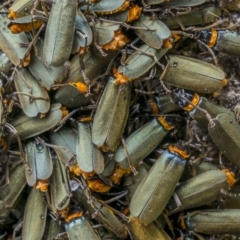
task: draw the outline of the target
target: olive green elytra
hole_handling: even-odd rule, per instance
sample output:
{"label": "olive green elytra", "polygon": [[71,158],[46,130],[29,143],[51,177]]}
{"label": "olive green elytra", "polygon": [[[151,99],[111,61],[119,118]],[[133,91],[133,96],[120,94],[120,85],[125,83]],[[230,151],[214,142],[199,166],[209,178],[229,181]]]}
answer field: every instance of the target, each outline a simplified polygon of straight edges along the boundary
{"label": "olive green elytra", "polygon": [[25,208],[23,225],[22,234],[22,238],[25,240],[41,240],[44,233],[47,215],[47,206],[43,199],[43,193],[39,191],[33,188],[32,188],[30,193],[28,196],[27,203]]}
{"label": "olive green elytra", "polygon": [[203,61],[183,56],[178,55],[174,55],[170,54],[168,62],[169,64],[165,75],[164,76],[163,81],[177,87],[189,90],[194,92],[208,94],[213,93],[218,91],[222,88],[222,84],[221,80],[225,79],[225,73],[218,67],[212,64],[207,63]]}
{"label": "olive green elytra", "polygon": [[189,180],[178,185],[174,191],[178,197],[180,201],[180,206],[178,206],[174,198],[172,197],[167,206],[168,210],[173,213],[200,206],[213,202],[221,197],[221,190],[227,191],[229,188],[229,184],[228,184],[226,175],[222,171],[218,170],[212,170],[201,174],[189,179]]}
{"label": "olive green elytra", "polygon": [[167,204],[170,198],[173,193],[186,165],[186,161],[177,155],[166,150],[156,162],[150,170],[143,179],[134,193],[130,203],[130,212],[132,216],[138,218],[140,222],[144,224],[148,224],[154,221],[160,215]]}
{"label": "olive green elytra", "polygon": [[240,232],[239,226],[240,222],[240,210],[238,209],[226,209],[222,210],[218,209],[212,210],[214,209],[210,209],[208,210],[203,210],[196,212],[191,216],[191,212],[189,212],[190,217],[187,218],[186,221],[187,230],[210,235],[211,234],[239,234]]}
{"label": "olive green elytra", "polygon": [[74,36],[75,26],[76,10],[77,6],[75,0],[55,0],[55,2],[52,6],[51,14],[50,15],[47,26],[44,40],[43,59],[46,64],[56,67],[62,65],[68,60],[71,53]]}
{"label": "olive green elytra", "polygon": [[239,168],[240,168],[239,153],[240,155],[240,128],[239,124],[235,121],[235,119],[228,115],[223,113],[224,114],[221,114],[217,115],[215,119],[213,119],[215,126],[211,127],[209,124],[208,129],[209,133],[217,147],[222,151],[229,161]]}
{"label": "olive green elytra", "polygon": [[46,146],[40,143],[35,142],[34,140],[31,140],[27,142],[26,147],[26,155],[28,166],[31,170],[30,174],[28,169],[25,169],[25,173],[28,184],[28,185],[33,186],[36,184],[37,180],[45,180],[49,179],[52,173],[53,169],[52,157],[51,156],[50,149]]}
{"label": "olive green elytra", "polygon": [[94,116],[92,128],[92,139],[93,143],[99,147],[103,147],[113,151],[118,145],[123,132],[125,127],[129,112],[130,99],[131,93],[131,87],[128,85],[124,87],[115,85],[114,83],[114,79],[110,78],[106,86],[97,108],[96,114]]}

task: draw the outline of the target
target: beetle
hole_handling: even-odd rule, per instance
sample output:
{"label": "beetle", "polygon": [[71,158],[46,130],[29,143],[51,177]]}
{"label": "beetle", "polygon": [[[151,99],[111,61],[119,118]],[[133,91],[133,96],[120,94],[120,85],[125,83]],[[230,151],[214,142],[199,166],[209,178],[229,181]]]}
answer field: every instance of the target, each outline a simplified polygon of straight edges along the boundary
{"label": "beetle", "polygon": [[146,226],[143,224],[142,224],[134,218],[131,215],[130,217],[130,221],[131,222],[127,223],[127,227],[128,227],[130,231],[132,236],[137,240],[151,239],[158,240],[169,240],[171,239],[163,229],[159,228],[153,223],[151,223]]}
{"label": "beetle", "polygon": [[145,106],[143,107],[143,111],[146,112],[157,114],[159,114],[157,113],[163,114],[175,111],[177,111],[181,110],[181,108],[178,103],[178,99],[176,95],[172,93],[165,93],[167,94],[162,94],[153,98],[148,99]]}
{"label": "beetle", "polygon": [[140,77],[153,67],[161,57],[163,57],[168,50],[167,48],[163,49],[155,49],[145,44],[144,44],[124,61],[124,66],[120,66],[119,68],[114,70],[114,76],[116,77],[115,82],[115,84],[119,85],[120,84],[125,84],[130,81],[134,80]]}
{"label": "beetle", "polygon": [[168,13],[163,13],[158,15],[158,18],[166,24],[170,29],[175,28],[183,27],[200,25],[204,25],[208,23],[212,23],[216,22],[221,14],[221,9],[215,6],[215,5],[210,4],[208,5],[204,5],[200,7],[196,8],[194,8],[191,10],[183,14],[181,14],[174,16],[172,14]]}
{"label": "beetle", "polygon": [[47,91],[43,88],[41,86],[34,78],[31,74],[26,68],[21,68],[23,69],[15,70],[14,78],[14,82],[17,92],[21,106],[22,107],[25,114],[29,117],[34,117],[39,116],[40,118],[44,117],[49,110],[50,108],[50,100]]}
{"label": "beetle", "polygon": [[210,30],[207,30],[201,31],[195,34],[197,38],[208,45],[210,47],[220,52],[226,53],[235,56],[239,57],[240,55],[239,44],[240,34],[237,32],[232,31],[228,30],[220,30],[218,31],[214,29]]}
{"label": "beetle", "polygon": [[209,123],[208,130],[210,135],[214,142],[217,146],[224,154],[230,162],[231,162],[239,168],[240,168],[240,162],[238,157],[240,152],[240,134],[239,136],[240,131],[240,127],[236,121],[231,116],[224,113],[221,113],[216,116],[213,120],[214,125],[212,127]]}
{"label": "beetle", "polygon": [[[149,29],[150,31],[143,30],[141,29],[134,29],[134,31],[139,38],[143,40],[146,44],[153,48],[157,49],[161,48],[163,44],[163,40],[164,40],[168,39],[171,35],[171,33],[169,29],[164,23],[157,19],[152,19],[151,17],[144,14],[141,14],[140,18],[132,24],[133,26],[140,27],[144,27]],[[153,31],[150,30],[155,30]]]}
{"label": "beetle", "polygon": [[120,30],[120,26],[119,24],[104,22],[105,21],[94,24],[93,28],[94,30],[94,35],[96,39],[95,44],[99,45],[100,48],[104,50],[117,50],[121,48],[126,45],[129,41],[128,37]]}
{"label": "beetle", "polygon": [[78,165],[79,165],[83,172],[93,172],[93,171],[98,174],[102,173],[104,169],[104,158],[102,152],[93,144],[92,139],[92,126],[91,119],[84,119],[80,119],[78,123],[78,128],[77,126],[78,131],[76,147],[76,152]]}
{"label": "beetle", "polygon": [[[119,146],[115,154],[115,162],[119,163],[120,167],[126,169],[130,167],[129,164],[136,166],[149,154],[150,154],[155,147],[160,143],[170,130],[171,131],[174,127],[172,122],[172,118],[160,116],[151,120],[129,136],[125,141],[126,150],[124,146]],[[129,161],[127,161],[130,160],[130,164]]]}
{"label": "beetle", "polygon": [[39,20],[35,19],[33,19],[31,15],[27,15],[29,16],[26,16],[12,20],[10,22],[7,27],[8,27],[10,31],[14,34],[18,34],[22,32],[28,32],[32,31],[32,29],[36,30],[39,29],[43,22]]}
{"label": "beetle", "polygon": [[[28,51],[27,47],[29,44],[29,42],[25,33],[16,34],[12,34],[8,28],[6,27],[9,23],[9,19],[7,17],[7,13],[5,14],[1,14],[0,17],[0,47],[14,65],[22,67],[22,66],[26,66],[29,64],[30,60],[30,54],[26,52]],[[4,13],[7,9],[3,9]]]}
{"label": "beetle", "polygon": [[[24,171],[25,165],[21,162],[17,162],[11,167],[10,172],[9,183],[2,187],[1,186],[0,197],[0,217],[6,217],[10,211],[14,206],[19,198],[20,195],[26,185],[26,179]],[[3,185],[3,180],[1,180],[0,184]]]}
{"label": "beetle", "polygon": [[44,203],[42,193],[37,190],[33,188],[32,188],[27,200],[27,203],[25,208],[23,225],[22,234],[22,238],[28,240],[33,239],[37,240],[41,240],[44,233],[46,223],[47,213],[47,205]]}
{"label": "beetle", "polygon": [[239,209],[240,205],[239,207],[239,189],[236,185],[236,187],[233,186],[229,192],[225,191],[221,192],[223,193],[224,200],[218,205],[218,208],[222,209]]}
{"label": "beetle", "polygon": [[28,169],[25,170],[26,180],[27,178],[28,185],[33,186],[34,186],[38,189],[37,185],[38,186],[39,186],[42,191],[47,191],[48,181],[52,173],[53,169],[52,159],[49,148],[40,143],[33,141],[35,140],[31,140],[27,142],[26,147],[26,155],[28,167],[31,169],[30,173]]}
{"label": "beetle", "polygon": [[118,144],[125,127],[129,112],[130,99],[131,93],[131,88],[129,84],[125,87],[118,86],[114,84],[114,78],[110,77],[103,94],[98,105],[96,113],[93,120],[92,131],[92,139],[93,143],[99,147],[104,151],[112,150],[112,151],[116,148]]}
{"label": "beetle", "polygon": [[[91,96],[86,96],[86,94],[88,90],[88,88],[86,84],[82,82],[73,82],[75,83],[70,83],[66,85],[64,85],[58,89],[54,96],[54,101],[57,102],[61,103],[64,106],[68,108],[79,108],[88,104],[89,102],[90,104]],[[58,85],[61,86],[61,85],[62,84]]]}
{"label": "beetle", "polygon": [[[226,82],[225,78],[225,74],[220,68],[206,62],[184,56],[176,55],[169,54],[168,66],[164,75],[163,78],[164,83],[167,83],[176,87],[183,88],[194,92],[208,94],[213,93],[219,91]],[[158,74],[157,72],[157,77],[163,73]]]}
{"label": "beetle", "polygon": [[50,16],[48,22],[47,26],[44,40],[43,57],[44,62],[48,65],[54,66],[56,67],[64,64],[68,59],[71,53],[73,43],[75,26],[76,12],[76,0],[56,0],[52,7]]}
{"label": "beetle", "polygon": [[51,240],[57,237],[57,236],[61,231],[60,226],[57,221],[55,221],[52,217],[48,217],[47,220],[47,221],[44,234],[42,239]]}
{"label": "beetle", "polygon": [[25,16],[30,14],[32,9],[34,5],[35,0],[15,0],[12,4],[9,10],[8,18],[13,19],[14,19]]}
{"label": "beetle", "polygon": [[224,190],[226,191],[235,183],[234,174],[225,168],[223,171],[217,170],[213,170],[205,172],[194,177],[185,182],[179,184],[174,191],[174,193],[177,197],[179,202],[177,203],[173,196],[167,205],[167,207],[170,212],[168,215],[181,211],[192,208],[204,205],[214,201],[218,199],[222,196],[220,191]]}
{"label": "beetle", "polygon": [[[42,119],[38,118],[33,118],[25,116],[25,115],[21,116],[13,121],[12,124],[16,129],[17,133],[21,140],[36,136],[40,134],[49,130],[57,125],[60,121],[62,117],[61,104],[52,104],[49,113],[43,118]],[[13,137],[12,142],[16,142],[16,137]]]}
{"label": "beetle", "polygon": [[53,161],[53,171],[52,175],[50,179],[50,188],[49,192],[50,196],[50,202],[51,208],[54,213],[58,213],[58,211],[64,210],[69,205],[70,201],[71,194],[69,184],[69,178],[68,174],[64,165],[58,158],[54,158]]}
{"label": "beetle", "polygon": [[175,94],[179,96],[179,105],[186,111],[187,111],[191,118],[195,119],[196,121],[206,128],[208,128],[209,120],[211,121],[210,118],[214,118],[219,114],[223,113],[228,115],[234,118],[234,113],[228,109],[213,103],[206,98],[200,96],[196,93],[186,92],[186,90],[184,94],[185,94],[186,98],[181,98],[181,94],[177,93]]}
{"label": "beetle", "polygon": [[84,15],[81,11],[80,9],[77,9],[76,17],[75,32],[72,49],[72,51],[71,53],[81,52],[81,49],[88,46],[92,43],[93,37],[92,31],[89,24],[88,24],[87,20]]}
{"label": "beetle", "polygon": [[78,240],[80,235],[83,240],[91,239],[94,240],[100,240],[100,238],[95,232],[92,228],[90,224],[83,214],[83,212],[77,209],[72,213],[70,213],[68,217],[65,220],[65,222],[64,226],[68,236],[69,240]]}
{"label": "beetle", "polygon": [[236,209],[232,209],[218,210],[209,209],[207,210],[203,210],[193,213],[189,213],[184,217],[188,217],[187,218],[185,222],[187,230],[206,234],[210,235],[211,234],[239,234],[239,225],[240,219],[239,214],[240,216],[240,210]]}
{"label": "beetle", "polygon": [[130,203],[130,212],[133,217],[138,218],[140,222],[147,225],[156,219],[161,213],[167,204],[173,193],[186,165],[186,160],[189,156],[189,154],[177,146],[170,145],[166,151],[161,155],[147,174],[141,182],[138,187],[134,193]]}
{"label": "beetle", "polygon": [[225,0],[221,0],[221,2],[223,7],[233,11],[239,11],[240,9],[240,1],[238,0],[231,0],[233,1]]}

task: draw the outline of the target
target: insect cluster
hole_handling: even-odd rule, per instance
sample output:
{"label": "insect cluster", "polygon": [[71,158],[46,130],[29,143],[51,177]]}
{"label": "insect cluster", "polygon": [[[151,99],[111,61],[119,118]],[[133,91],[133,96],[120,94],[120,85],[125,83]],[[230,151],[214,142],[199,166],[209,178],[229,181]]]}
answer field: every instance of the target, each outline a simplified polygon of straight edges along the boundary
{"label": "insect cluster", "polygon": [[9,0],[1,2],[0,27],[0,78],[1,82],[0,127],[0,239],[46,240],[55,239],[128,239],[139,240],[152,239],[156,240],[181,239],[240,239],[240,196],[239,181],[240,131],[239,78],[240,36],[239,32],[240,0],[54,0]]}

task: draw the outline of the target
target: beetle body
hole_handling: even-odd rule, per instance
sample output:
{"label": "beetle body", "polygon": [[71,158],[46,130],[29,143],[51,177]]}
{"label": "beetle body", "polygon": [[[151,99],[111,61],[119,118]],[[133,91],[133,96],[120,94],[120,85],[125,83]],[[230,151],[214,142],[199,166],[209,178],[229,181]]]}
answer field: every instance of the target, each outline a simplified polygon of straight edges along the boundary
{"label": "beetle body", "polygon": [[228,115],[234,118],[234,113],[232,112],[228,109],[218,105],[210,101],[206,98],[205,97],[201,97],[197,94],[187,93],[187,97],[191,102],[192,103],[187,102],[182,106],[184,110],[185,110],[189,113],[190,117],[194,119],[204,127],[207,128],[209,123],[209,121],[206,116],[206,115],[207,114],[200,110],[200,109],[204,109],[212,118],[214,118],[219,114],[223,113]]}
{"label": "beetle body", "polygon": [[240,55],[240,34],[237,32],[226,30],[219,30],[219,31],[212,29],[214,30],[208,31],[201,31],[199,34],[199,39],[206,43],[209,47],[213,47],[215,50],[235,56],[239,57]]}
{"label": "beetle body", "polygon": [[52,211],[55,213],[64,209],[69,205],[70,201],[70,197],[71,195],[68,183],[69,183],[69,177],[65,167],[63,163],[57,158],[56,157],[53,161],[54,170],[50,179],[50,194]]}
{"label": "beetle body", "polygon": [[10,172],[9,183],[1,189],[0,194],[0,217],[3,217],[7,215],[16,202],[25,186],[26,186],[26,180],[25,176],[24,171],[25,166],[22,163],[18,162],[10,169]]}
{"label": "beetle body", "polygon": [[76,150],[77,154],[77,160],[78,164],[82,170],[82,171],[87,172],[93,172],[93,171],[98,174],[102,173],[104,169],[104,159],[103,155],[99,149],[93,144],[92,139],[92,130],[91,132],[92,124],[89,122],[79,122],[78,125],[78,133]]}
{"label": "beetle body", "polygon": [[167,204],[182,174],[186,164],[185,158],[189,156],[183,151],[177,149],[179,148],[171,147],[172,150],[166,150],[156,162],[141,182],[134,194],[131,200],[130,207],[130,211],[132,216],[138,218],[140,222],[144,224],[148,224],[155,220],[161,213]]}
{"label": "beetle body", "polygon": [[95,32],[95,37],[97,41],[96,43],[104,50],[117,50],[121,48],[127,43],[129,42],[129,41],[128,37],[124,34],[122,32],[120,29],[120,25],[112,23],[104,22],[100,22],[96,24],[95,24],[93,28]]}
{"label": "beetle body", "polygon": [[154,148],[160,143],[170,130],[174,128],[170,123],[169,125],[164,118],[160,117],[160,118],[152,120],[143,126],[132,134],[125,140],[126,144],[126,149],[121,145],[117,150],[115,156],[115,161],[123,168],[129,168],[128,156],[126,151],[128,151],[129,157],[130,157],[130,161],[133,166],[137,166],[147,155],[151,153]]}
{"label": "beetle body", "polygon": [[184,27],[190,26],[203,25],[208,23],[212,23],[216,22],[216,21],[221,14],[221,9],[217,7],[214,5],[205,5],[207,6],[203,6],[200,8],[193,9],[185,14],[179,15],[175,17],[170,14],[159,15],[159,19],[162,21],[170,28],[180,28],[180,26],[177,20],[178,20],[182,23]]}
{"label": "beetle body", "polygon": [[85,83],[81,82],[76,82],[78,83],[72,83],[64,86],[60,88],[59,89],[55,94],[54,97],[54,101],[57,102],[61,103],[61,104],[69,109],[70,108],[79,108],[88,104],[89,102],[90,104],[91,97],[89,96],[86,97],[85,94],[87,91],[87,86]]}
{"label": "beetle body", "polygon": [[13,19],[14,19],[28,15],[30,15],[30,13],[33,7],[35,0],[18,0],[14,1],[9,10],[9,13],[8,18]]}
{"label": "beetle body", "polygon": [[209,124],[208,130],[210,135],[217,146],[224,154],[230,162],[231,162],[239,168],[240,168],[239,153],[240,155],[240,127],[236,121],[232,117],[224,113],[222,114],[217,115],[215,119],[213,119],[215,126],[211,127]]}
{"label": "beetle body", "polygon": [[199,233],[210,234],[239,234],[240,232],[239,228],[240,220],[240,210],[236,209],[227,209],[223,210],[208,210],[200,211],[186,220],[187,230],[194,231]]}
{"label": "beetle body", "polygon": [[[40,134],[49,130],[57,125],[60,121],[62,117],[61,105],[59,104],[52,104],[51,108],[49,112],[46,116],[46,117],[41,119],[37,118],[31,118],[24,115],[13,121],[12,124],[15,127],[20,138],[22,140],[39,135]],[[12,140],[12,141],[16,143],[16,139],[14,136]]]}
{"label": "beetle body", "polygon": [[225,8],[226,8],[233,11],[239,11],[240,9],[240,1],[238,0],[231,0],[233,1],[226,0],[221,1],[223,2],[224,9]]}
{"label": "beetle body", "polygon": [[92,31],[83,13],[78,8],[76,15],[75,34],[73,42],[72,53],[75,53],[80,51],[80,49],[90,45],[92,42],[93,38]]}
{"label": "beetle body", "polygon": [[[25,114],[29,117],[33,117],[40,116],[40,118],[45,116],[46,114],[50,109],[50,100],[47,92],[34,78],[30,72],[26,68],[22,68],[22,69],[17,70],[14,76],[14,82],[16,89],[18,93],[19,100]],[[29,94],[29,91],[32,96],[32,97],[23,94]]]}
{"label": "beetle body", "polygon": [[37,240],[41,240],[44,233],[47,215],[47,206],[43,200],[43,198],[42,193],[37,190],[33,188],[32,188],[27,200],[27,203],[25,208],[24,219],[23,225],[22,236],[24,240],[30,240],[34,239]]}
{"label": "beetle body", "polygon": [[194,92],[201,93],[211,93],[219,91],[222,87],[222,81],[225,77],[225,73],[219,68],[211,64],[195,59],[182,56],[174,55],[169,55],[169,65],[165,75],[164,76],[163,81],[171,85],[189,90]]}
{"label": "beetle body", "polygon": [[163,41],[171,36],[171,33],[167,26],[164,23],[157,19],[150,19],[150,17],[143,14],[141,14],[140,18],[136,21],[133,24],[133,26],[148,28],[150,30],[156,30],[154,31],[148,31],[141,29],[135,29],[134,31],[138,37],[142,39],[147,45],[156,49],[160,49],[163,45]]}
{"label": "beetle body", "polygon": [[152,56],[146,55],[149,54],[154,55],[156,59],[160,59],[163,55],[164,56],[168,49],[155,49],[145,44],[146,45],[142,45],[139,49],[141,49],[136,51],[129,57],[128,57],[124,63],[125,64],[124,66],[120,66],[116,72],[114,74],[116,78],[115,80],[115,84],[124,84],[140,77],[153,67],[156,63],[156,62]]}
{"label": "beetle body", "polygon": [[64,64],[68,59],[71,53],[74,36],[75,25],[76,11],[76,4],[75,0],[56,0],[52,7],[51,13],[46,30],[44,42],[43,58],[47,65],[51,65],[56,67]]}
{"label": "beetle body", "polygon": [[109,150],[114,150],[118,145],[126,124],[127,118],[128,118],[130,99],[131,93],[131,89],[129,85],[123,88],[120,86],[115,85],[113,80],[114,79],[110,78],[106,86],[103,94],[98,105],[97,111],[94,117],[92,128],[92,140],[94,144],[100,147],[106,151]]}
{"label": "beetle body", "polygon": [[[25,33],[16,34],[12,34],[10,30],[6,27],[9,23],[9,19],[7,18],[7,14],[1,14],[0,17],[0,47],[14,65],[22,67],[22,66],[26,66],[29,64],[30,60],[30,54],[26,54],[27,52],[27,47],[29,43],[29,42]],[[21,44],[27,45],[21,48]]]}
{"label": "beetle body", "polygon": [[146,226],[142,224],[134,218],[130,217],[130,221],[127,225],[131,233],[135,240],[143,240],[147,239],[162,240],[170,240],[171,238],[167,235],[163,229],[156,227],[157,226],[153,223],[151,223]]}
{"label": "beetle body", "polygon": [[179,105],[178,105],[176,100],[177,100],[173,94],[165,94],[158,96],[153,99],[155,99],[155,103],[157,107],[159,113],[163,114],[175,111],[179,111],[180,109]]}
{"label": "beetle body", "polygon": [[61,231],[60,227],[57,221],[56,221],[51,218],[47,219],[47,221],[46,226],[44,234],[43,239],[47,240],[51,240],[57,237],[57,236]]}
{"label": "beetle body", "polygon": [[26,16],[9,21],[11,22],[8,25],[8,27],[13,34],[18,34],[22,32],[29,32],[33,30],[33,29],[36,30],[40,28],[43,22],[36,19],[33,19],[31,15],[27,15],[29,16]]}
{"label": "beetle body", "polygon": [[95,240],[100,240],[100,239],[96,234],[87,220],[84,216],[78,217],[73,215],[73,218],[69,220],[65,224],[65,229],[67,233],[69,240],[78,240],[79,238],[80,235],[81,237],[81,239],[86,240],[90,239]]}
{"label": "beetle body", "polygon": [[30,186],[34,186],[37,182],[37,180],[48,180],[52,174],[53,168],[52,160],[49,148],[40,143],[37,143],[33,140],[32,140],[28,142],[26,146],[27,154],[26,154],[28,166],[32,170],[30,173],[27,169],[25,170],[26,176],[27,181]]}
{"label": "beetle body", "polygon": [[219,170],[212,170],[198,175],[192,178],[185,182],[179,184],[174,191],[178,197],[182,205],[178,206],[173,198],[169,202],[167,206],[170,212],[173,213],[200,206],[207,204],[216,200],[221,197],[221,189],[228,191],[230,186],[227,180],[225,173]]}

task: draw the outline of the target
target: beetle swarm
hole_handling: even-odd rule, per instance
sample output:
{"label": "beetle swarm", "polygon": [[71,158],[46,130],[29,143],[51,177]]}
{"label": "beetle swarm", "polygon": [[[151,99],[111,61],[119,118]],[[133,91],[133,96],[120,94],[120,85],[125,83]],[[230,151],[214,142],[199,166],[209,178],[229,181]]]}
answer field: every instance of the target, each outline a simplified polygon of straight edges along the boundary
{"label": "beetle swarm", "polygon": [[[240,231],[230,220],[238,222],[240,214],[239,196],[240,192],[239,185],[240,117],[240,60],[240,35],[239,30],[240,0],[111,0],[57,0],[51,1],[27,0],[1,1],[0,30],[0,79],[1,83],[0,122],[0,239],[127,239],[240,239]],[[159,175],[153,175],[160,160],[165,162],[164,156],[170,157],[166,161],[184,161],[183,172],[177,170],[161,167]],[[201,225],[206,216],[210,217],[213,210],[213,223],[222,218],[226,220],[224,226],[209,230]],[[191,199],[188,207],[186,198],[192,193],[196,194],[196,199]],[[159,206],[163,211],[158,214],[153,210]],[[175,177],[169,184],[166,175]],[[33,204],[41,201],[40,208]],[[196,177],[204,176],[200,183]],[[204,199],[199,204],[197,198]],[[33,229],[31,233],[26,229]]]}

